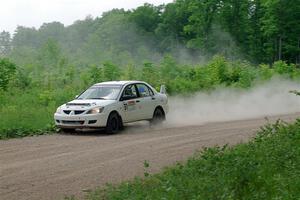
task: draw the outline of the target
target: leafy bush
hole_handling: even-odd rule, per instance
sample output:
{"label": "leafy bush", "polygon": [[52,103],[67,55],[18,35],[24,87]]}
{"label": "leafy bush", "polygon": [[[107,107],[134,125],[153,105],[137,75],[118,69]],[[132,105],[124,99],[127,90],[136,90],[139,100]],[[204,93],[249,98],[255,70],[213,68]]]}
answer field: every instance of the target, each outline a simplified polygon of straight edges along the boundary
{"label": "leafy bush", "polygon": [[273,67],[276,73],[280,74],[284,74],[291,75],[294,71],[295,67],[292,65],[288,65],[286,62],[282,61],[276,61],[273,65]]}
{"label": "leafy bush", "polygon": [[0,57],[0,90],[6,90],[11,79],[12,79],[16,72],[16,65],[14,63],[10,62],[10,60],[6,58],[1,59]]}
{"label": "leafy bush", "polygon": [[300,120],[293,124],[288,124],[279,121],[272,125],[268,125],[262,128],[254,139],[248,143],[244,144],[240,144],[233,147],[226,146],[222,147],[207,148],[202,151],[191,158],[184,164],[178,164],[166,169],[161,174],[148,175],[144,178],[140,178],[114,186],[110,185],[101,190],[97,190],[88,194],[87,199],[151,199],[298,199],[300,190]]}

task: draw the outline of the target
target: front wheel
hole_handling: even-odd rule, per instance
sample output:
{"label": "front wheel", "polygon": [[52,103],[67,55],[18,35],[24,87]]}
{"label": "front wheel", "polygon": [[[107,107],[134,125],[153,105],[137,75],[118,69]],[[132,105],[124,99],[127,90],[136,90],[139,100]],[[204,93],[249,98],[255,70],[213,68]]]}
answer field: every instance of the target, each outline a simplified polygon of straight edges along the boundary
{"label": "front wheel", "polygon": [[150,122],[152,126],[153,125],[158,125],[162,123],[165,119],[165,115],[161,108],[156,108],[154,112],[153,117]]}
{"label": "front wheel", "polygon": [[114,134],[118,132],[119,132],[120,128],[121,128],[120,124],[121,124],[119,119],[119,115],[118,117],[117,113],[111,113],[108,118],[106,128],[106,133],[110,134]]}

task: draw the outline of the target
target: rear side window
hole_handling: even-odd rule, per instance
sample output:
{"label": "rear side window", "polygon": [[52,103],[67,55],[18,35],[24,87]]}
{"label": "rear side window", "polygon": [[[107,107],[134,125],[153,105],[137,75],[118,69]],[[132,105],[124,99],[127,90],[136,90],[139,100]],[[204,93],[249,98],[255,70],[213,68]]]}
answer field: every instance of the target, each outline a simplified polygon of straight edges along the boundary
{"label": "rear side window", "polygon": [[137,86],[138,91],[140,96],[143,97],[153,96],[153,92],[152,91],[147,85],[143,84],[136,84]]}

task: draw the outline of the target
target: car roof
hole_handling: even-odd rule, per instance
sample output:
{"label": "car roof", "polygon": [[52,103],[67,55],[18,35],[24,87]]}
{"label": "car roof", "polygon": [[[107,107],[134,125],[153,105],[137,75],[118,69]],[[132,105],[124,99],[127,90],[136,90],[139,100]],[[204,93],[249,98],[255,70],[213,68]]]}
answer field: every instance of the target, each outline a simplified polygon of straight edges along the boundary
{"label": "car roof", "polygon": [[112,81],[102,82],[94,84],[94,86],[101,85],[124,85],[138,83],[144,83],[146,82],[139,81],[135,81],[129,80],[131,81]]}

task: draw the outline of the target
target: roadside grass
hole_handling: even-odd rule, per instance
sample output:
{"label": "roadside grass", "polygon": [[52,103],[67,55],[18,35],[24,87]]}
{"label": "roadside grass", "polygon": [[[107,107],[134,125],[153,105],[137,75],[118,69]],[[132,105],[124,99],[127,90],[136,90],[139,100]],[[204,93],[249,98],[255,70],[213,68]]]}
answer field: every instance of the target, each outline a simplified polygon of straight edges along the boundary
{"label": "roadside grass", "polygon": [[87,194],[86,199],[90,200],[109,199],[119,200],[134,199],[164,199],[168,200],[173,199],[183,200],[204,199],[293,199],[299,199],[300,189],[300,118],[295,123],[289,124],[279,121],[272,125],[270,124],[264,127],[258,132],[256,137],[249,142],[231,147],[227,146],[221,147],[207,148],[191,157],[187,162],[183,164],[179,163],[174,166],[164,169],[160,174],[147,174],[143,178],[137,177],[133,180],[128,182],[124,182],[119,185],[108,185],[103,189],[98,189]]}
{"label": "roadside grass", "polygon": [[5,139],[22,137],[36,135],[49,134],[55,132],[55,128],[53,120],[53,114],[58,106],[59,105],[73,98],[74,91],[66,88],[60,88],[53,90],[45,90],[36,88],[31,90],[13,90],[8,92],[4,95],[0,95],[0,114],[1,118],[0,123],[0,139]]}

